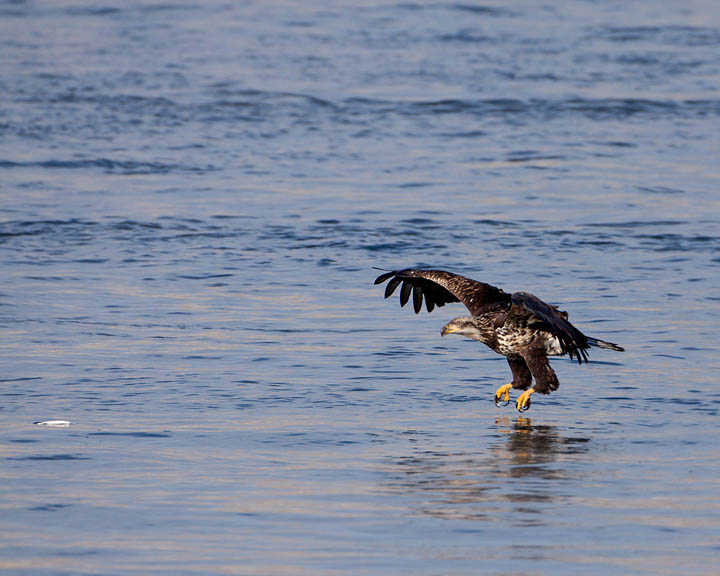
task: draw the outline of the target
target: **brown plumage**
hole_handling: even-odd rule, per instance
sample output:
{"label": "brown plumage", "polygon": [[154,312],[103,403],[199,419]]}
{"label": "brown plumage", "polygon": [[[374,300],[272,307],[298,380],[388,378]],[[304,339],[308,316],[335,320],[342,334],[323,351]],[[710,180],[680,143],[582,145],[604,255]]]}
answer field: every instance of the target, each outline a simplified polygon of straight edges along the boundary
{"label": "brown plumage", "polygon": [[[504,395],[505,404],[509,403],[509,388],[526,391],[518,398],[517,407],[521,412],[530,408],[530,395],[534,392],[548,394],[559,387],[558,379],[548,360],[548,356],[567,354],[581,363],[588,360],[588,348],[595,347],[624,351],[622,347],[583,334],[568,321],[568,314],[526,292],[507,293],[496,287],[442,270],[405,269],[383,273],[375,279],[375,284],[387,283],[384,298],[389,298],[400,286],[400,302],[403,307],[412,298],[415,312],[419,313],[424,302],[428,313],[448,303],[461,302],[470,312],[472,316],[455,318],[443,328],[442,334],[457,333],[484,343],[496,352],[507,357],[513,376],[513,381],[496,392],[496,405]],[[536,386],[530,388],[534,377]]]}

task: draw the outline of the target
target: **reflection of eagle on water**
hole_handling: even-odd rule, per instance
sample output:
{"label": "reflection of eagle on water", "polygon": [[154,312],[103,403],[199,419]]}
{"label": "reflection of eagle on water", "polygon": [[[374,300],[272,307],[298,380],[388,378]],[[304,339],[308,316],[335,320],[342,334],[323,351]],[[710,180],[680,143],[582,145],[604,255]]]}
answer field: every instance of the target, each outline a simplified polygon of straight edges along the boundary
{"label": "reflection of eagle on water", "polygon": [[[456,333],[484,343],[496,352],[507,357],[513,376],[513,381],[499,388],[494,396],[496,405],[503,399],[506,406],[509,402],[509,390],[513,388],[525,391],[516,400],[516,408],[522,412],[530,408],[530,396],[535,392],[547,394],[559,387],[559,381],[548,360],[548,356],[568,354],[580,363],[588,361],[587,349],[593,347],[624,351],[620,346],[584,335],[568,321],[568,314],[526,292],[507,293],[496,287],[445,271],[433,270],[406,269],[382,274],[374,281],[377,285],[389,280],[385,292],[385,298],[389,298],[401,284],[400,301],[403,307],[412,295],[415,312],[419,314],[424,300],[428,312],[447,303],[462,302],[473,315],[455,318],[443,327],[441,335]],[[533,377],[536,385],[531,387]]]}

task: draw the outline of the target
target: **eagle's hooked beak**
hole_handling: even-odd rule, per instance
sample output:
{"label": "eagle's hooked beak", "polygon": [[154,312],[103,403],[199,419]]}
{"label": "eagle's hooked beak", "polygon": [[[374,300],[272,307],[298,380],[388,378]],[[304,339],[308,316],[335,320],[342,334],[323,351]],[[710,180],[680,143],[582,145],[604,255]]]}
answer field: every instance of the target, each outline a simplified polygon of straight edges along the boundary
{"label": "eagle's hooked beak", "polygon": [[448,334],[450,334],[456,332],[456,331],[455,327],[454,327],[449,324],[447,324],[442,328],[441,332],[441,336],[443,337]]}

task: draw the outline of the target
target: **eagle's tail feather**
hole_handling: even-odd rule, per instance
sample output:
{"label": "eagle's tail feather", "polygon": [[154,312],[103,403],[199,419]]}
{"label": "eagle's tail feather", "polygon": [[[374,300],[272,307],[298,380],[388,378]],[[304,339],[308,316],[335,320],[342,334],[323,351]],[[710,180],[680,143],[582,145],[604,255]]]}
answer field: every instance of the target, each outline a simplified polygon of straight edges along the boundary
{"label": "eagle's tail feather", "polygon": [[621,352],[625,349],[616,344],[608,342],[595,338],[591,337],[587,337],[587,341],[589,346],[601,348],[608,349]]}

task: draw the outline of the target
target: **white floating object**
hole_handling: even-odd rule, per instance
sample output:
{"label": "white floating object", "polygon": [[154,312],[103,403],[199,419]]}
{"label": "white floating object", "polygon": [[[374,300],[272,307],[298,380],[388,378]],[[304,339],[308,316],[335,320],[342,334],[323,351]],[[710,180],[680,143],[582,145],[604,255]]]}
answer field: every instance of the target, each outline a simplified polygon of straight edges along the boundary
{"label": "white floating object", "polygon": [[53,427],[67,427],[71,425],[71,421],[61,420],[49,420],[47,421],[42,421],[34,422],[35,425]]}

